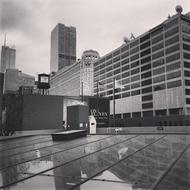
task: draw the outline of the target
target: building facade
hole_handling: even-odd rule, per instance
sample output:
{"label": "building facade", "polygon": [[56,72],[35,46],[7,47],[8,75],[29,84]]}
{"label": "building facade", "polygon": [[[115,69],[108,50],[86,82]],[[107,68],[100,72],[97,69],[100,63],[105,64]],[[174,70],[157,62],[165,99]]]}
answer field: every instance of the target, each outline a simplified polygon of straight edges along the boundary
{"label": "building facade", "polygon": [[50,68],[50,72],[56,72],[66,66],[68,66],[76,62],[76,28],[71,26],[72,27],[68,27],[63,24],[58,23],[51,33],[51,53]]}
{"label": "building facade", "polygon": [[95,60],[99,58],[99,55],[97,51],[92,50],[88,50],[83,53],[81,60],[75,63],[70,66],[63,68],[53,75],[51,76],[50,81],[50,88],[49,93],[52,95],[76,96],[84,95],[89,96],[93,95],[93,64]]}
{"label": "building facade", "polygon": [[27,91],[32,93],[33,90],[35,85],[35,77],[32,76],[27,74],[23,73],[17,69],[7,69],[4,75],[4,93],[19,93],[19,90],[23,91],[21,92]]}
{"label": "building facade", "polygon": [[1,68],[0,72],[5,73],[6,69],[13,69],[15,68],[16,56],[16,49],[12,48],[9,47],[4,45],[3,47],[2,45],[1,52]]}
{"label": "building facade", "polygon": [[[189,14],[182,15],[182,7],[176,7],[177,14],[169,18],[159,25],[138,37],[128,41],[118,48],[104,56],[94,63],[94,94],[97,94],[97,81],[102,83],[105,87],[105,88],[99,90],[100,95],[110,98],[110,113],[113,118],[113,80],[116,80],[125,87],[122,89],[115,89],[115,118],[119,123],[119,125],[128,126],[131,120],[134,119],[138,120],[138,126],[142,125],[141,119],[152,118],[150,125],[182,125],[182,118],[174,122],[171,120],[163,121],[162,118],[181,116],[186,116],[190,115],[190,18]],[[188,121],[183,121],[183,125],[188,125]],[[155,119],[157,123],[153,123]]]}

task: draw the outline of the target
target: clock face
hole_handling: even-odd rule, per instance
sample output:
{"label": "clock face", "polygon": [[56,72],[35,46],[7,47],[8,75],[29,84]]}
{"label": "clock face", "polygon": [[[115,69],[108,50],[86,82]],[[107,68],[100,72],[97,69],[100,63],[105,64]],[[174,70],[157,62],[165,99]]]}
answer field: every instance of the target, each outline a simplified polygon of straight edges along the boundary
{"label": "clock face", "polygon": [[48,77],[46,76],[41,76],[40,78],[40,82],[43,83],[48,83]]}

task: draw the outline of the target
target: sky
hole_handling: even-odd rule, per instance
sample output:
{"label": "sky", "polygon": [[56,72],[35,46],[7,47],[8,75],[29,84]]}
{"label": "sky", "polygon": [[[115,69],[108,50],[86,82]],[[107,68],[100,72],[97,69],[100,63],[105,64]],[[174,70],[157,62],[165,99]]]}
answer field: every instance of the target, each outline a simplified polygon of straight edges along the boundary
{"label": "sky", "polygon": [[175,6],[179,4],[183,7],[183,13],[190,12],[190,0],[0,0],[0,46],[4,45],[4,36],[6,33],[7,39],[7,45],[16,48],[16,67],[23,72],[35,76],[40,73],[49,73],[50,69],[50,37],[51,31],[57,23],[62,23],[68,26],[75,26],[77,30],[77,58],[81,57],[83,51],[90,49],[93,49],[99,52],[100,56],[102,56],[122,45],[124,36],[129,38],[132,32],[136,37],[140,35],[164,21],[168,16],[168,14],[172,15],[176,14]]}

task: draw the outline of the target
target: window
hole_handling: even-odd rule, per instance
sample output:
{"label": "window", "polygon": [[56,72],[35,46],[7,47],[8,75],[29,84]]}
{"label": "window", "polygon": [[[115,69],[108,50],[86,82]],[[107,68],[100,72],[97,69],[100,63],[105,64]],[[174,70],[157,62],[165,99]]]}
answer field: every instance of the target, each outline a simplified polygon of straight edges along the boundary
{"label": "window", "polygon": [[185,84],[186,86],[190,86],[190,80],[185,80]]}
{"label": "window", "polygon": [[147,57],[143,59],[141,59],[141,64],[143,64],[148,62],[152,59],[151,58],[150,56]]}
{"label": "window", "polygon": [[181,86],[181,80],[177,80],[179,81],[175,81],[167,83],[167,88],[172,88],[176,87]]}
{"label": "window", "polygon": [[162,34],[152,39],[152,44],[154,44],[162,40],[163,40],[163,35]]}
{"label": "window", "polygon": [[121,54],[121,57],[122,59],[128,57],[129,56],[129,52],[124,52],[126,53]]}
{"label": "window", "polygon": [[167,65],[166,70],[169,71],[174,70],[180,68],[180,62],[177,62],[170,65]]}
{"label": "window", "polygon": [[163,50],[161,51],[156,53],[152,55],[152,60],[156,59],[160,57],[164,56],[164,51]]}
{"label": "window", "polygon": [[131,63],[131,68],[137,67],[139,65],[139,61],[138,61]]}
{"label": "window", "polygon": [[129,97],[130,96],[130,92],[126,92],[122,94],[123,99],[125,97]]}
{"label": "window", "polygon": [[190,32],[190,28],[185,26],[182,26],[182,31],[185,33],[189,34]]}
{"label": "window", "polygon": [[190,42],[190,36],[184,34],[183,36],[183,40],[186,42]]}
{"label": "window", "polygon": [[183,49],[186,50],[190,51],[190,45],[186,44],[183,44]]}
{"label": "window", "polygon": [[137,73],[139,73],[139,68],[135,68],[137,69],[131,70],[131,75],[133,75]]}
{"label": "window", "polygon": [[114,63],[120,60],[120,56],[118,56],[114,58],[113,61]]}
{"label": "window", "polygon": [[122,49],[121,47],[121,52],[123,52],[129,49],[129,45],[123,45]]}
{"label": "window", "polygon": [[139,40],[138,39],[134,41],[130,44],[130,48],[131,48],[139,44]]}
{"label": "window", "polygon": [[151,69],[151,64],[147,64],[149,65],[146,65],[142,67],[141,68],[141,72],[143,72],[143,71]]}
{"label": "window", "polygon": [[139,95],[140,94],[140,90],[136,90],[131,92],[131,96]]}
{"label": "window", "polygon": [[161,28],[157,28],[153,29],[152,33],[151,31],[151,36],[153,37],[157,35],[158,34],[159,34],[163,31],[163,27],[159,27]]}
{"label": "window", "polygon": [[153,96],[152,98],[152,95],[144,95],[146,96],[142,96],[142,101],[147,101],[152,100]]}
{"label": "window", "polygon": [[165,81],[165,75],[161,75],[163,76],[160,76],[153,78],[153,83],[157,83],[163,81]]}
{"label": "window", "polygon": [[186,77],[190,77],[190,71],[186,71],[185,69],[184,74]]}
{"label": "window", "polygon": [[133,82],[139,80],[140,80],[140,75],[136,75],[136,76],[131,77],[131,82]]}
{"label": "window", "polygon": [[131,89],[137,88],[140,87],[140,82],[135,83],[131,84]]}
{"label": "window", "polygon": [[165,36],[166,38],[172,36],[172,35],[177,33],[179,31],[179,27],[178,26],[174,28],[172,28],[172,29],[167,31],[165,34]]}
{"label": "window", "polygon": [[137,54],[133,55],[130,59],[132,61],[133,61],[139,58],[139,54]]}
{"label": "window", "polygon": [[142,94],[152,92],[152,87],[146,87],[148,88],[143,88],[142,90]]}
{"label": "window", "polygon": [[108,60],[112,58],[112,54],[110,54],[106,56],[106,60]]}
{"label": "window", "polygon": [[126,59],[121,61],[121,64],[124,65],[128,63],[129,63],[129,59],[128,58]]}
{"label": "window", "polygon": [[[130,82],[130,78],[127,78],[122,80],[122,84],[126,84]],[[125,88],[126,88],[126,87],[125,86]]]}
{"label": "window", "polygon": [[120,54],[120,50],[121,49],[117,50],[113,53],[113,56],[116,56]]}
{"label": "window", "polygon": [[176,108],[172,109],[169,109],[169,114],[172,115],[180,115],[181,111],[182,113],[182,108]]}
{"label": "window", "polygon": [[132,112],[132,117],[141,117],[141,112]]}
{"label": "window", "polygon": [[118,70],[114,70],[114,75],[118,74],[119,72],[120,74],[120,69],[116,69]]}
{"label": "window", "polygon": [[120,67],[120,62],[119,62],[115,64],[114,63],[113,68],[116,68]]}
{"label": "window", "polygon": [[131,74],[128,72],[124,72],[126,73],[122,73],[122,78],[125,78],[129,76]]}
{"label": "window", "polygon": [[150,46],[150,41],[149,41],[145,43],[140,45],[140,48],[141,50],[146,48]]}
{"label": "window", "polygon": [[175,36],[165,41],[165,45],[167,46],[177,42],[179,41],[179,35]]}
{"label": "window", "polygon": [[145,56],[151,53],[150,48],[140,53],[141,57]]}
{"label": "window", "polygon": [[185,53],[183,54],[185,59],[190,59],[190,54],[189,53]]}
{"label": "window", "polygon": [[184,67],[186,68],[190,68],[190,62],[184,61]]}
{"label": "window", "polygon": [[139,47],[138,46],[130,50],[130,55],[131,55],[139,51]]}
{"label": "window", "polygon": [[155,112],[156,116],[160,116],[167,115],[167,110],[166,109],[163,109],[159,110],[155,110]]}
{"label": "window", "polygon": [[149,34],[147,35],[146,35],[141,38],[140,37],[140,41],[141,43],[149,39],[150,39],[150,34]]}
{"label": "window", "polygon": [[108,72],[112,70],[112,66],[110,66],[106,68],[106,72]]}
{"label": "window", "polygon": [[153,108],[153,103],[151,101],[150,103],[146,103],[142,104],[142,109],[146,109]]}
{"label": "window", "polygon": [[153,67],[156,67],[161,65],[164,64],[164,58],[162,58],[156,61],[152,62]]}
{"label": "window", "polygon": [[144,78],[150,77],[151,75],[151,71],[141,74],[141,78],[143,79]]}
{"label": "window", "polygon": [[190,104],[190,98],[186,98],[186,104]]}
{"label": "window", "polygon": [[153,70],[153,75],[157,75],[165,72],[165,67],[163,67]]}
{"label": "window", "polygon": [[162,42],[152,47],[152,52],[156,51],[163,48],[164,47],[164,43]]}
{"label": "window", "polygon": [[149,80],[142,81],[141,84],[143,86],[144,86],[152,84],[152,79],[147,79]]}
{"label": "window", "polygon": [[157,91],[162,90],[166,88],[166,86],[163,82],[163,84],[155,85],[154,87],[154,91]]}
{"label": "window", "polygon": [[143,113],[143,117],[153,116],[153,111],[144,111]]}
{"label": "window", "polygon": [[179,44],[175,45],[166,49],[166,54],[168,54],[176,51],[179,50]]}
{"label": "window", "polygon": [[171,62],[180,58],[180,53],[175,53],[177,54],[174,54],[170,56],[166,57],[166,63],[167,63]]}
{"label": "window", "polygon": [[122,72],[128,70],[129,69],[129,65],[126,65],[121,68]]}
{"label": "window", "polygon": [[185,89],[185,93],[186,95],[190,95],[190,89]]}
{"label": "window", "polygon": [[167,74],[167,80],[174,79],[172,78],[177,78],[181,76],[181,71],[176,71],[178,72],[172,72],[174,73]]}
{"label": "window", "polygon": [[123,118],[130,118],[131,117],[131,113],[124,113],[123,116]]}

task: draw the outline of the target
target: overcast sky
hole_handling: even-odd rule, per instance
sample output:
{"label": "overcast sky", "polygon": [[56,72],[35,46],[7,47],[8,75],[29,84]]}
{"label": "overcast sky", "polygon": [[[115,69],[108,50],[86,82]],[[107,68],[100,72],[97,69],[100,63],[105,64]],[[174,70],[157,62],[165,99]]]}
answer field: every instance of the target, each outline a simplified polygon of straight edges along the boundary
{"label": "overcast sky", "polygon": [[178,4],[182,5],[184,13],[190,12],[190,0],[0,0],[0,45],[4,44],[4,35],[6,32],[7,38],[7,45],[16,47],[16,67],[24,72],[35,76],[39,73],[44,72],[49,73],[50,67],[50,35],[51,31],[58,22],[63,23],[68,26],[75,26],[77,30],[77,57],[80,58],[83,51],[90,49],[97,50],[101,56],[120,46],[123,42],[123,36],[130,37],[131,31],[136,37],[164,21],[167,17],[169,13],[171,15],[176,14],[175,7]]}

